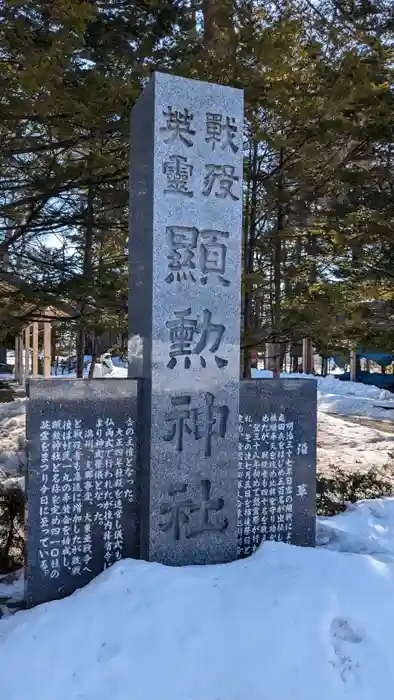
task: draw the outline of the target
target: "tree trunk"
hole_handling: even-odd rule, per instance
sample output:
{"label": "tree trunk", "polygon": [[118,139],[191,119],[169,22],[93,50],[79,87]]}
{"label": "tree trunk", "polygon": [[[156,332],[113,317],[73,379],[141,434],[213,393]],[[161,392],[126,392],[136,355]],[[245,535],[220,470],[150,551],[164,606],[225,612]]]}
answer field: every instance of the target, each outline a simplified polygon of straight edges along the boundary
{"label": "tree trunk", "polygon": [[85,330],[82,326],[77,330],[76,339],[76,374],[77,378],[83,378],[84,372],[84,366],[85,344]]}
{"label": "tree trunk", "polygon": [[208,50],[214,50],[217,55],[222,58],[228,55],[235,48],[236,34],[234,27],[234,4],[233,0],[202,0],[202,7],[204,34],[203,38],[204,48]]}
{"label": "tree trunk", "polygon": [[[277,190],[278,196],[277,218],[273,246],[274,297],[272,321],[273,333],[273,344],[276,345],[280,343],[281,313],[281,284],[282,280],[281,276],[282,260],[282,240],[281,235],[283,231],[285,219],[283,202],[284,186],[284,176],[283,172],[284,156],[284,149],[281,148],[279,154],[279,170]],[[279,365],[280,355],[279,347],[275,354],[278,358],[274,372],[274,376],[280,376],[280,369]]]}
{"label": "tree trunk", "polygon": [[312,342],[310,338],[303,338],[302,345],[302,365],[303,373],[307,374],[311,374],[313,371],[313,347]]}
{"label": "tree trunk", "polygon": [[[89,286],[92,282],[93,239],[94,212],[93,208],[94,194],[92,185],[89,182],[87,196],[87,204],[85,212],[85,234],[84,251],[83,274],[83,278]],[[80,316],[79,327],[77,333],[77,377],[82,379],[84,372],[84,361],[86,334],[85,326],[86,322],[85,317],[86,302],[82,301],[79,308]]]}
{"label": "tree trunk", "polygon": [[266,350],[265,363],[266,369],[272,371],[275,377],[280,377],[280,343],[266,342]]}
{"label": "tree trunk", "polygon": [[94,371],[95,365],[97,362],[97,345],[98,347],[97,339],[95,334],[93,334],[92,337],[92,359],[90,365],[89,371],[88,378],[91,379],[94,377]]}
{"label": "tree trunk", "polygon": [[326,355],[322,355],[321,360],[321,374],[323,377],[327,376],[328,366],[328,358]]}
{"label": "tree trunk", "polygon": [[357,351],[353,350],[350,353],[350,381],[357,381],[357,357],[356,352]]}
{"label": "tree trunk", "polygon": [[4,548],[3,553],[4,562],[7,562],[9,558],[9,554],[12,544],[14,536],[14,518],[11,514],[10,517],[10,527],[7,538]]}
{"label": "tree trunk", "polygon": [[244,348],[243,351],[243,378],[249,378],[251,369],[251,354],[250,349],[246,345],[251,324],[252,306],[252,291],[250,287],[249,275],[253,272],[253,260],[256,220],[257,200],[257,166],[258,144],[254,140],[251,145],[249,157],[250,169],[248,185],[247,202],[247,210],[245,214],[244,225],[244,265],[245,283],[244,302],[243,325]]}

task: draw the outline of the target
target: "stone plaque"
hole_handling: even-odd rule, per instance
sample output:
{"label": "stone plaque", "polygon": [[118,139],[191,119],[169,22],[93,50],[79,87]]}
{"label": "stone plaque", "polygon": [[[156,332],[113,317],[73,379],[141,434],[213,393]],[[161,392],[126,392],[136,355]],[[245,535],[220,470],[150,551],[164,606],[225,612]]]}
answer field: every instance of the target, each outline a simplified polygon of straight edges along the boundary
{"label": "stone plaque", "polygon": [[129,376],[143,376],[146,382],[142,420],[142,476],[144,480],[141,517],[141,557],[172,565],[224,562],[237,558],[237,505],[241,244],[242,228],[243,94],[240,90],[159,73],[155,73],[133,109],[131,138],[130,265],[129,298]]}
{"label": "stone plaque", "polygon": [[27,559],[26,598],[29,606],[66,596],[86,584],[105,569],[123,557],[137,557],[139,553],[139,535],[136,490],[137,413],[138,381],[122,379],[100,379],[84,380],[55,379],[51,380],[30,380],[28,387],[27,418],[28,461],[27,482]]}
{"label": "stone plaque", "polygon": [[258,379],[242,381],[240,387],[240,434],[239,457],[238,526],[238,557],[250,555],[259,545],[262,540],[273,540],[304,546],[315,546],[317,392],[316,381],[311,379]]}

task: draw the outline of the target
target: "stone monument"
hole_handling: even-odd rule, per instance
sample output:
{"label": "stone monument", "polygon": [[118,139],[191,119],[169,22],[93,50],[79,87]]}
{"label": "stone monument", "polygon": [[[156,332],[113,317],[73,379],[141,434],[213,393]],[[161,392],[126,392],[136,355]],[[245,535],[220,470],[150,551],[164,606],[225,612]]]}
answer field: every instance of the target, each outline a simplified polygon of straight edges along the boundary
{"label": "stone monument", "polygon": [[140,349],[130,357],[128,376],[144,378],[143,407],[139,417],[142,429],[141,557],[146,559],[173,565],[227,562],[237,557],[237,512],[240,340],[243,130],[243,91],[232,88],[156,72],[133,108],[131,134],[129,331],[130,347]]}
{"label": "stone monument", "polygon": [[27,420],[28,459],[27,482],[27,544],[26,599],[29,606],[66,596],[82,586],[121,558],[139,556],[139,542],[136,456],[137,448],[137,416],[138,382],[124,379],[99,379],[85,380],[56,379],[52,380],[31,380],[28,385]]}
{"label": "stone monument", "polygon": [[316,424],[316,382],[309,380],[240,380],[240,345],[243,129],[243,91],[156,72],[133,108],[131,140],[129,324],[129,379],[31,380],[28,385],[27,424],[28,451],[27,490],[28,505],[26,595],[29,606],[68,595],[123,557],[137,557],[172,565],[224,563],[251,554],[265,538],[294,544],[313,545],[315,534]]}

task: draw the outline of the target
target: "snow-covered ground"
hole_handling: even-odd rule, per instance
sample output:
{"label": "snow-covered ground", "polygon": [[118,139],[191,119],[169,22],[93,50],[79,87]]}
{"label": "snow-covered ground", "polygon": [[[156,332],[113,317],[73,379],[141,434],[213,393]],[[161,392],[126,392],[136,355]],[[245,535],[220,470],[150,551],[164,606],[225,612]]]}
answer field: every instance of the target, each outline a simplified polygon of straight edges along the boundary
{"label": "snow-covered ground", "polygon": [[26,399],[18,399],[12,402],[0,404],[0,480],[2,481],[8,476],[20,474],[25,464],[25,420]]}
{"label": "snow-covered ground", "polygon": [[[299,548],[277,543],[265,543],[250,559],[219,566],[173,568],[126,559],[68,599],[0,619],[0,697],[13,700],[209,700],[394,700],[394,498],[359,502],[342,515],[318,519],[316,550]],[[393,413],[383,412],[384,422],[375,412],[374,403],[394,404],[394,395],[379,390],[330,378],[318,381],[318,460],[320,472],[335,467],[364,470],[385,465],[394,449]],[[23,455],[25,401],[0,404],[0,466],[8,475],[18,473]],[[0,614],[2,597],[21,599],[23,580],[20,574],[14,582],[0,580]],[[374,419],[370,427],[352,422],[355,416]]]}
{"label": "snow-covered ground", "polygon": [[7,600],[7,605],[12,604],[14,601],[18,603],[23,600],[24,592],[24,580],[23,569],[7,575],[0,575],[0,613],[7,614],[8,612],[5,606],[2,608],[2,602]]}
{"label": "snow-covered ground", "polygon": [[331,519],[319,537],[327,544],[314,550],[267,542],[250,559],[226,565],[174,568],[132,560],[121,562],[65,601],[56,602],[0,620],[1,697],[14,700],[190,700],[392,700],[394,684],[394,499],[361,503],[349,513]]}

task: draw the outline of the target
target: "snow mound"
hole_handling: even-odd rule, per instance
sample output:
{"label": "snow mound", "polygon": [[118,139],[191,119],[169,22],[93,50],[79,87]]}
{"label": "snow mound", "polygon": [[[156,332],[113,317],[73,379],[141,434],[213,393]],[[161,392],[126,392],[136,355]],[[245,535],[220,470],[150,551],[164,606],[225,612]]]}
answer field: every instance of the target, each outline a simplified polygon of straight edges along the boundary
{"label": "snow mound", "polygon": [[348,504],[346,512],[334,517],[318,518],[317,537],[318,544],[323,545],[327,548],[342,552],[368,554],[383,561],[394,561],[394,497],[361,501],[356,504]]}
{"label": "snow mound", "polygon": [[318,379],[318,401],[319,409],[327,413],[335,413],[346,415],[364,416],[381,420],[394,420],[394,394],[374,386],[353,382],[342,382],[330,376]]}
{"label": "snow mound", "polygon": [[276,543],[266,543],[250,559],[227,565],[175,568],[131,560],[121,562],[66,600],[41,606],[32,611],[19,613],[0,622],[1,691],[8,700],[148,700],[298,700],[392,700],[394,679],[394,566],[368,556],[342,554],[324,549],[303,549]]}
{"label": "snow mound", "polygon": [[[334,376],[321,377],[313,375],[282,373],[281,378],[309,379],[317,381],[318,399],[318,409],[326,413],[336,413],[344,415],[362,416],[379,420],[394,421],[394,394],[386,390],[370,385],[347,381],[340,381]],[[251,378],[268,378],[273,375],[271,371],[253,369]]]}
{"label": "snow mound", "polygon": [[24,453],[26,441],[25,436],[25,426],[26,422],[25,417],[26,404],[26,399],[18,399],[14,401],[0,404],[0,477],[19,475],[25,463],[25,453]]}
{"label": "snow mound", "polygon": [[333,393],[339,395],[369,398],[380,401],[390,401],[394,403],[394,394],[388,391],[372,385],[368,385],[357,382],[341,381],[333,376],[329,375],[326,377],[317,377],[319,391],[325,394]]}

